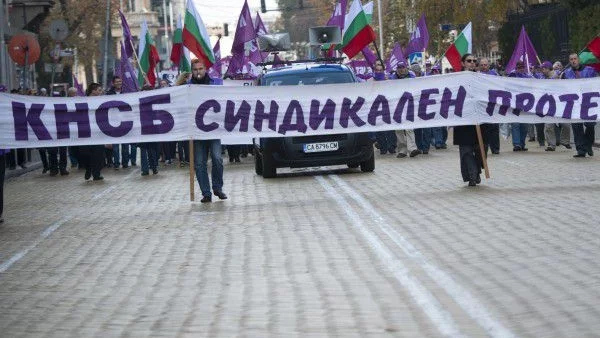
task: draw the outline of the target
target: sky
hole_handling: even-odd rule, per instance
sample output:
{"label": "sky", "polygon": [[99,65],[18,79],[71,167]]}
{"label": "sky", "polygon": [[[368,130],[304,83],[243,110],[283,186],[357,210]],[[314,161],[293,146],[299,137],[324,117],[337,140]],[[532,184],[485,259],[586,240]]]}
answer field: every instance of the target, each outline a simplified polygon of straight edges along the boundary
{"label": "sky", "polygon": [[[235,28],[244,0],[193,0],[205,24],[210,26],[213,25],[219,25],[224,23],[228,23]],[[253,18],[255,17],[257,11],[260,12],[260,0],[248,0],[248,4]],[[259,13],[264,20],[268,18],[275,18],[280,13],[275,11],[276,12]],[[267,9],[273,9],[277,8],[276,0],[265,0]]]}

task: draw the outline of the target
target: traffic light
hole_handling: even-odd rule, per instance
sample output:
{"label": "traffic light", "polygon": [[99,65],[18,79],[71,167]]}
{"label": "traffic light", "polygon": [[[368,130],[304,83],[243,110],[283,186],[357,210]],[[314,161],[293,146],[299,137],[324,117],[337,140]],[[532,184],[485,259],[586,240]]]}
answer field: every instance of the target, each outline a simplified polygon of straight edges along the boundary
{"label": "traffic light", "polygon": [[224,23],[223,26],[223,35],[225,36],[229,36],[228,23]]}
{"label": "traffic light", "polygon": [[262,13],[266,13],[267,12],[265,0],[261,0],[261,11]]}

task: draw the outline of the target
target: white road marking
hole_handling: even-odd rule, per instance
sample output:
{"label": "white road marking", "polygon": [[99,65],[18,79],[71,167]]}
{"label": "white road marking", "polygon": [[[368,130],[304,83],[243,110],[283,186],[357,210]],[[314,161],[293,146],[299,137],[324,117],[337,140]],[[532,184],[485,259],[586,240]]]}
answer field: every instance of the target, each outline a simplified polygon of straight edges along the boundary
{"label": "white road marking", "polygon": [[414,299],[437,328],[442,335],[450,337],[462,337],[464,336],[460,331],[450,313],[444,310],[435,297],[409,270],[386,246],[363,222],[361,218],[352,208],[343,196],[336,191],[322,176],[317,176],[316,179],[329,195],[337,202],[353,225],[363,235],[379,258]]}
{"label": "white road marking", "polygon": [[333,181],[351,198],[359,204],[364,210],[368,212],[377,225],[403,252],[420,266],[428,275],[437,284],[472,318],[492,337],[516,337],[513,333],[502,325],[500,322],[496,321],[482,303],[466,289],[445,272],[427,261],[425,257],[407,240],[399,233],[389,225],[373,206],[373,205],[352,188],[342,179],[338,176],[332,174]]}
{"label": "white road marking", "polygon": [[[0,265],[0,273],[3,273],[12,266],[12,265],[20,260],[45,239],[58,229],[65,223],[71,220],[76,215],[72,215],[64,218],[60,220],[46,228],[34,242],[22,250],[18,252],[12,256],[6,261]],[[107,193],[113,190],[120,185],[127,179],[139,170],[135,170],[121,179],[121,182],[109,187],[93,196],[90,200],[96,200],[103,196]]]}

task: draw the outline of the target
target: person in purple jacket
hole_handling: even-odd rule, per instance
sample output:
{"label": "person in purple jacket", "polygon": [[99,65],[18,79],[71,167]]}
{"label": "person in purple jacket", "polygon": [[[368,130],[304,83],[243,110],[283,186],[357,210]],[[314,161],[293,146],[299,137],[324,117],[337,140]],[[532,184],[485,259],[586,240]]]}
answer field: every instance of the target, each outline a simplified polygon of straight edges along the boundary
{"label": "person in purple jacket", "polygon": [[[586,154],[592,157],[594,153],[592,147],[595,140],[595,122],[586,122],[584,123],[573,123],[572,127],[577,154],[574,155],[575,158],[584,158]],[[571,53],[569,56],[569,66],[564,71],[561,78],[564,79],[569,79],[592,78],[597,76],[596,72],[592,67],[581,65],[579,57],[577,53]]]}
{"label": "person in purple jacket", "polygon": [[9,153],[9,150],[4,149],[0,149],[0,224],[4,222],[3,215],[3,188],[5,176],[6,163],[6,159],[5,158],[7,153]]}

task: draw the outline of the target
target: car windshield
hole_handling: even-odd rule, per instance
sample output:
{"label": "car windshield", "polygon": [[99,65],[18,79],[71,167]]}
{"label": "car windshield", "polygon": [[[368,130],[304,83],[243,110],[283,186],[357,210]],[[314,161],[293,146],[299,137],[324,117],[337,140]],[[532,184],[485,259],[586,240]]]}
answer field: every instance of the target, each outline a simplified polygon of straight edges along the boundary
{"label": "car windshield", "polygon": [[275,75],[269,77],[265,79],[265,86],[303,85],[317,85],[324,84],[347,83],[355,82],[351,74],[347,72],[308,72],[306,73],[299,73]]}

